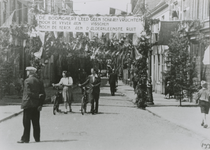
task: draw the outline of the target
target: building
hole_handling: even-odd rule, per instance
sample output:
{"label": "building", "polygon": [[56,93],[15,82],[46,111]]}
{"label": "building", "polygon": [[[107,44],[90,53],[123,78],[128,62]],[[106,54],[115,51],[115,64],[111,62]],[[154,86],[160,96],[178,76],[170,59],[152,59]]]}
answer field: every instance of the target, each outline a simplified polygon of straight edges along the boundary
{"label": "building", "polygon": [[[136,2],[133,11],[134,14],[141,14],[144,5],[147,10],[147,17],[154,19],[158,19],[161,21],[167,21],[165,22],[174,21],[181,21],[192,20],[190,21],[196,20],[200,21],[203,26],[202,27],[199,32],[203,35],[205,40],[209,41],[210,32],[209,21],[209,14],[210,4],[209,0],[161,0],[157,3],[153,0],[139,0],[134,2]],[[158,93],[165,93],[165,84],[164,77],[162,73],[167,69],[165,61],[165,57],[164,53],[168,48],[167,44],[153,46],[153,49],[151,57],[151,75],[153,82],[153,90]],[[198,39],[200,35],[194,30],[189,31],[190,39],[190,52],[196,61],[196,70],[198,75],[197,79],[198,84],[203,79],[207,80],[210,89],[210,66],[206,65],[204,66],[202,62],[204,55],[205,49],[210,43],[206,45],[199,43]],[[159,41],[160,28],[161,24],[161,23],[154,25],[151,27],[152,32],[152,37],[151,39],[153,43]]]}
{"label": "building", "polygon": [[[71,0],[0,0],[0,26],[2,26],[6,21],[10,23],[5,26],[9,28],[12,23],[19,25],[22,25],[31,24],[32,16],[29,11],[31,7],[35,4],[36,5],[38,10],[42,12],[54,14],[58,14],[62,13],[69,14],[73,12],[73,1]],[[30,65],[30,56],[29,52],[26,47],[27,47],[28,43],[26,43],[26,39],[18,38],[14,36],[13,37],[13,47],[11,51],[20,56],[19,61],[15,63],[16,68],[15,69],[17,73],[16,76],[18,77],[19,74],[21,74],[25,77],[26,77],[25,72],[25,67],[29,65]],[[53,71],[53,67],[55,64],[53,57],[52,57],[47,61],[50,62],[46,64],[42,71],[43,75],[42,75],[44,80],[45,86],[49,86],[52,81],[54,80]],[[10,19],[9,21],[7,20]]]}
{"label": "building", "polygon": [[13,21],[18,24],[22,24],[27,23],[28,18],[27,13],[28,15],[28,11],[29,3],[25,1],[17,0],[1,0],[0,3],[0,25],[2,25],[10,15],[14,12],[14,14]]}

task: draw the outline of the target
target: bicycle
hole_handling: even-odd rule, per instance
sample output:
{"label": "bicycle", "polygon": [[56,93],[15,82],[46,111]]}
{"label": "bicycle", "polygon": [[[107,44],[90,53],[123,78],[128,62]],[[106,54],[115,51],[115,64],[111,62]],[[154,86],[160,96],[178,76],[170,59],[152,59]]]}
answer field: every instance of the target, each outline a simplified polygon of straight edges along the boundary
{"label": "bicycle", "polygon": [[56,112],[61,112],[59,109],[59,104],[62,104],[63,103],[62,98],[62,91],[60,91],[59,87],[55,87],[56,91],[57,90],[54,96],[51,97],[51,101],[53,104],[53,114],[56,115]]}
{"label": "bicycle", "polygon": [[87,90],[90,88],[86,87],[82,87],[83,91],[83,95],[81,99],[81,113],[83,116],[85,112],[86,114],[86,108],[88,101],[88,95]]}

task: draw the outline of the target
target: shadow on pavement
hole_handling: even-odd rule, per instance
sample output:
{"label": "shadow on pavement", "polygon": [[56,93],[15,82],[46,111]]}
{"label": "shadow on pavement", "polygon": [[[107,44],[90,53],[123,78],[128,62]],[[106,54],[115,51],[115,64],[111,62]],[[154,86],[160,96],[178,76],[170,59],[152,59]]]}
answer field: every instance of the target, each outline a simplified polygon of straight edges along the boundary
{"label": "shadow on pavement", "polygon": [[160,105],[156,104],[158,105],[149,105],[146,107],[200,107],[197,105],[184,105],[180,106],[179,104],[175,105]]}
{"label": "shadow on pavement", "polygon": [[110,114],[114,115],[112,114],[117,115],[120,113],[115,113],[103,112],[99,112],[95,114],[97,115]]}
{"label": "shadow on pavement", "polygon": [[40,143],[49,142],[68,142],[79,141],[75,139],[69,140],[62,140],[58,139],[56,140],[46,140],[40,141]]}
{"label": "shadow on pavement", "polygon": [[119,96],[123,96],[123,95],[119,93],[115,93],[115,96],[110,95],[112,94],[104,93],[100,93],[100,96],[103,97],[108,97],[106,96],[112,97]]}

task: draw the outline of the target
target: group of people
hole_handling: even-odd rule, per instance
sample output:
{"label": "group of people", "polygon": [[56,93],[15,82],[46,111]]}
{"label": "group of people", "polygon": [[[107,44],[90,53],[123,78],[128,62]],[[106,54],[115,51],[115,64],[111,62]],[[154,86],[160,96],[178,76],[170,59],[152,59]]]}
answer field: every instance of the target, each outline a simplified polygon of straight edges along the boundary
{"label": "group of people", "polygon": [[[46,95],[43,82],[42,82],[37,74],[37,69],[33,67],[27,67],[26,69],[28,78],[24,82],[22,102],[21,107],[23,110],[23,125],[24,127],[23,134],[20,141],[17,143],[28,143],[30,139],[30,125],[32,121],[34,133],[33,131],[35,141],[40,143],[40,122],[39,124],[40,116],[40,111],[42,110],[42,106],[45,99]],[[90,112],[93,114],[98,113],[99,102],[100,90],[101,79],[98,74],[96,69],[92,68],[91,71],[91,75],[87,76],[83,69],[83,76],[78,85],[80,87],[88,86],[89,88],[87,92],[88,94],[88,100],[91,104],[91,108]],[[74,100],[73,96],[73,92],[72,85],[73,87],[73,82],[72,78],[67,76],[67,71],[63,71],[62,75],[63,75],[59,83],[51,85],[56,86],[62,86],[63,90],[62,91],[62,95],[64,103],[65,109],[64,113],[67,114],[67,108],[69,104],[69,111],[72,112],[71,104]],[[202,88],[198,91],[197,98],[199,100],[199,104],[201,109],[201,113],[204,113],[201,124],[204,128],[208,127],[206,115],[209,113],[210,103],[210,93],[207,88],[207,84],[204,80],[201,83]],[[109,80],[111,95],[114,96],[118,82],[117,78],[117,74],[113,71],[109,76]]]}
{"label": "group of people", "polygon": [[[36,142],[40,142],[40,122],[39,124],[40,116],[40,112],[42,108],[43,103],[45,99],[46,95],[43,82],[40,79],[37,73],[37,69],[33,67],[27,67],[26,69],[28,78],[24,81],[23,95],[22,100],[21,108],[23,109],[23,123],[24,129],[23,134],[20,141],[17,142],[20,143],[28,143],[30,139],[30,129],[31,121],[33,126],[34,132],[34,138]],[[101,79],[99,75],[98,74],[96,69],[92,68],[91,71],[91,75],[88,76],[87,77],[83,69],[83,76],[79,77],[81,78],[80,83],[77,85],[81,87],[88,86],[89,90],[87,91],[88,95],[88,102],[91,103],[91,113],[93,114],[98,113],[98,109],[100,92],[100,87]],[[59,83],[56,84],[52,83],[53,87],[62,86],[62,97],[64,104],[65,109],[64,113],[67,114],[67,109],[69,105],[69,111],[72,112],[72,110],[71,105],[74,100],[73,93],[73,78],[67,75],[67,71],[63,71],[62,74],[63,77],[61,78]]]}

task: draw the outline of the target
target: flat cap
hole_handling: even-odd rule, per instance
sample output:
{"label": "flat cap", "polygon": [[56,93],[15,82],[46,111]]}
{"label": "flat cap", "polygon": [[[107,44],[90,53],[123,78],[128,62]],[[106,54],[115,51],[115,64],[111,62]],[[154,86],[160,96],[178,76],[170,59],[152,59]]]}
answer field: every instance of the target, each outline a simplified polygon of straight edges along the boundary
{"label": "flat cap", "polygon": [[26,67],[26,71],[36,71],[38,70],[34,67],[30,66],[31,67]]}

